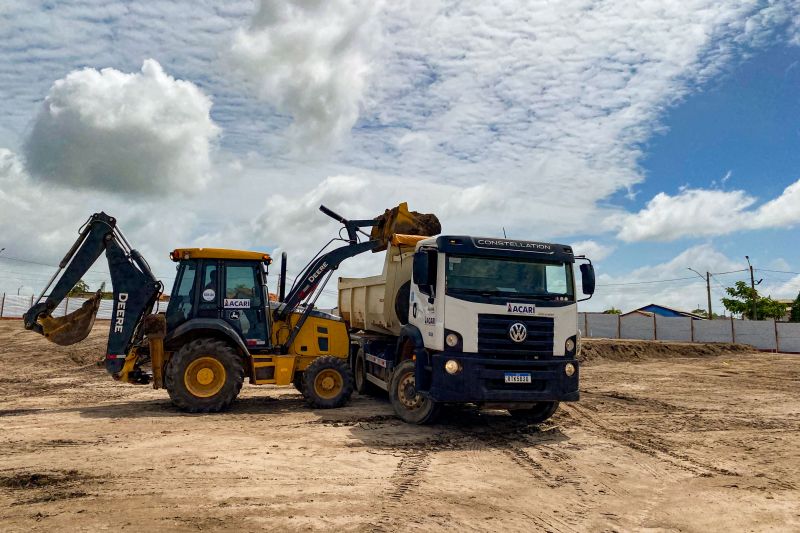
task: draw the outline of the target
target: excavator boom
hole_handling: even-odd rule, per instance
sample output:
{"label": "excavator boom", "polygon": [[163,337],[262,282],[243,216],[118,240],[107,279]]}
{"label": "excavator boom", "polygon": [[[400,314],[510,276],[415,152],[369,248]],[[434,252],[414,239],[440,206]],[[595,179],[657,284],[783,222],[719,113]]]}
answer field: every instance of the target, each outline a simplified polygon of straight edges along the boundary
{"label": "excavator boom", "polygon": [[[92,329],[102,296],[99,291],[79,309],[63,317],[53,317],[52,313],[104,251],[108,262],[113,288],[113,309],[106,356],[106,369],[115,376],[121,371],[126,356],[137,337],[141,335],[140,326],[145,315],[152,311],[154,304],[163,287],[160,281],[155,278],[146,262],[139,253],[131,248],[117,227],[115,219],[104,213],[97,213],[91,216],[80,232],[79,237],[59,264],[58,269],[35,303],[23,316],[25,328],[40,333],[52,342],[61,345],[70,345],[85,339]],[[56,282],[49,294],[45,295],[57,278]]]}

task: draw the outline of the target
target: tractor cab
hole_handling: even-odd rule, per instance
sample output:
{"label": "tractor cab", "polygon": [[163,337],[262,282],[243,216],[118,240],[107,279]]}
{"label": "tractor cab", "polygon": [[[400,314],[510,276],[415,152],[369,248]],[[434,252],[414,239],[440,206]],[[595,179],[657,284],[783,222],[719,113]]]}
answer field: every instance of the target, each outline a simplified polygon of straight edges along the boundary
{"label": "tractor cab", "polygon": [[230,325],[251,352],[270,348],[270,320],[266,312],[269,295],[266,286],[267,269],[271,261],[270,255],[260,252],[207,248],[175,249],[170,255],[172,260],[178,262],[177,274],[166,313],[167,330],[172,331],[192,319],[219,319]]}

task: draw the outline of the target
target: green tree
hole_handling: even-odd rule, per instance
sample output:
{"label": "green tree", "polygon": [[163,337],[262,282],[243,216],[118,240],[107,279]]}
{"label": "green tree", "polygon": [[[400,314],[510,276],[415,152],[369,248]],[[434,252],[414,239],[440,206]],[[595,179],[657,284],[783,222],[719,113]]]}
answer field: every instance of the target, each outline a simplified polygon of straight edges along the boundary
{"label": "green tree", "polygon": [[621,314],[621,310],[619,309],[617,309],[612,306],[610,309],[607,309],[602,312],[604,314],[612,314],[619,315]]}
{"label": "green tree", "polygon": [[[691,313],[705,318],[708,318],[708,314],[707,310],[699,308],[692,310]],[[712,312],[712,318],[715,319],[720,318],[724,318],[722,316]]]}
{"label": "green tree", "polygon": [[69,291],[68,296],[79,296],[90,291],[89,285],[81,279],[75,284],[73,288]]}
{"label": "green tree", "polygon": [[[724,290],[731,298],[723,298],[722,302],[726,309],[733,314],[739,315],[751,319],[762,320],[768,318],[781,318],[785,315],[786,307],[785,305],[768,297],[759,297],[758,292],[749,286],[743,281],[737,281],[734,287],[729,287]],[[754,298],[756,301],[756,317],[752,316]]]}
{"label": "green tree", "polygon": [[800,322],[800,291],[797,297],[792,304],[790,319],[791,322]]}

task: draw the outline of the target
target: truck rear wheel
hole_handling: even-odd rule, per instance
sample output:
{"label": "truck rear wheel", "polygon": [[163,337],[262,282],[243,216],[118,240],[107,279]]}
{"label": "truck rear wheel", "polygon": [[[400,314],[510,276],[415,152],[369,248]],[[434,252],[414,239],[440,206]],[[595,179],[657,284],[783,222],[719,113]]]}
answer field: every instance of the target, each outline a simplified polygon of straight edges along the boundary
{"label": "truck rear wheel", "polygon": [[323,356],[315,359],[304,371],[304,395],[311,406],[319,408],[337,408],[345,404],[351,397],[353,390],[353,381],[352,374],[345,360],[331,356]]}
{"label": "truck rear wheel", "polygon": [[420,425],[434,422],[440,411],[441,405],[422,395],[416,390],[415,381],[415,362],[411,360],[404,360],[394,370],[390,381],[389,394],[390,400],[396,414],[405,422]]}
{"label": "truck rear wheel", "polygon": [[534,407],[525,409],[508,409],[512,417],[520,419],[530,423],[536,424],[541,423],[551,418],[558,408],[560,403],[557,401],[552,402],[539,402]]}
{"label": "truck rear wheel", "polygon": [[353,373],[355,390],[360,394],[371,394],[377,391],[377,387],[367,380],[366,365],[366,360],[363,348],[360,348],[354,358],[354,364]]}
{"label": "truck rear wheel", "polygon": [[209,338],[193,340],[183,346],[172,357],[167,367],[165,377],[165,386],[174,405],[183,410],[194,413],[218,412],[229,407],[236,398],[241,389],[244,378],[244,371],[241,359],[235,351],[225,342]]}

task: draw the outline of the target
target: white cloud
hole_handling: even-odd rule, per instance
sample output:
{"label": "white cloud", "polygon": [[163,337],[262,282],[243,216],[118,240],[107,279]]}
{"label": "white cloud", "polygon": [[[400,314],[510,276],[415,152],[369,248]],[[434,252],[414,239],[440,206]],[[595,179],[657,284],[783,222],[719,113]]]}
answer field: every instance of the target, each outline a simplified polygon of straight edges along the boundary
{"label": "white cloud", "polygon": [[612,215],[606,221],[609,225],[618,229],[617,237],[627,242],[648,240],[667,241],[685,237],[713,236],[729,234],[737,231],[791,226],[800,222],[800,179],[786,188],[780,196],[754,209],[749,209],[757,202],[755,198],[740,190],[731,191],[685,188],[673,196],[663,192],[658,194],[638,213]]}
{"label": "white cloud", "polygon": [[145,60],[139,73],[128,74],[109,68],[98,70],[88,68],[72,72],[53,84],[41,108],[25,146],[26,165],[32,175],[43,181],[66,186],[147,195],[194,191],[204,186],[211,177],[210,147],[220,130],[210,118],[211,100],[193,83],[175,79],[164,72],[157,61]]}
{"label": "white cloud", "polygon": [[248,27],[237,32],[230,50],[233,63],[241,75],[255,87],[259,96],[293,118],[290,131],[295,138],[295,148],[337,147],[358,118],[367,76],[370,52],[379,36],[374,15],[381,3],[370,0],[305,1],[301,0],[262,0]]}
{"label": "white cloud", "polygon": [[[743,269],[747,265],[736,260],[732,260],[709,244],[701,244],[686,249],[671,259],[663,263],[643,266],[624,273],[613,275],[608,274],[599,269],[595,296],[585,304],[581,304],[582,310],[601,311],[612,306],[627,311],[652,303],[660,304],[689,311],[699,306],[706,308],[706,282],[689,270],[690,267],[700,272],[726,272]],[[721,276],[712,281],[712,304],[714,312],[721,313],[722,306],[719,300],[724,294],[721,285],[732,284],[735,275],[725,277]]]}
{"label": "white cloud", "polygon": [[586,240],[584,241],[576,242],[571,245],[576,256],[577,255],[585,255],[590,259],[595,262],[601,261],[610,255],[615,250],[614,246],[605,245],[592,240]]}

